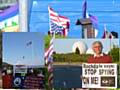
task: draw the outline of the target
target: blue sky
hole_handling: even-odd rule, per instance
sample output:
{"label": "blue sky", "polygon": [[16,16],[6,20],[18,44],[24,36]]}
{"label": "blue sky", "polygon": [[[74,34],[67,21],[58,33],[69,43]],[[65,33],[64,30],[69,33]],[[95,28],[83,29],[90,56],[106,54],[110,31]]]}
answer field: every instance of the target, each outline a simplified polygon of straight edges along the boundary
{"label": "blue sky", "polygon": [[[14,65],[17,64],[33,65],[44,65],[44,37],[43,33],[3,33],[3,62],[6,62]],[[26,44],[29,42],[32,42],[32,44],[27,46]],[[23,57],[24,55],[24,59]]]}
{"label": "blue sky", "polygon": [[[33,4],[31,12],[30,23],[30,30],[33,31],[44,32],[46,34],[49,29],[49,25],[48,10],[48,5],[49,5],[57,12],[61,15],[68,17],[70,20],[70,30],[68,36],[68,37],[77,38],[81,38],[81,26],[76,26],[75,24],[77,20],[78,19],[82,17],[82,6],[83,0],[33,0]],[[97,16],[98,18],[98,32],[99,30],[98,38],[101,38],[103,36],[104,28],[104,24],[106,24],[108,31],[115,31],[119,33],[120,36],[120,0],[87,0],[88,8],[88,10],[87,11],[93,15]]]}

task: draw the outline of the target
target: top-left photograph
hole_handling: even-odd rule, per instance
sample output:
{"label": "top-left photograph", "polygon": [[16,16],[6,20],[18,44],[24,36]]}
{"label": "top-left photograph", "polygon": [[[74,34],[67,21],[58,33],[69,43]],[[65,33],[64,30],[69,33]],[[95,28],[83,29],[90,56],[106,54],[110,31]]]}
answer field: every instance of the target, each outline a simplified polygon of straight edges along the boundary
{"label": "top-left photograph", "polygon": [[0,31],[5,32],[19,32],[19,5],[18,2],[19,4],[18,0],[0,0]]}
{"label": "top-left photograph", "polygon": [[29,27],[28,22],[29,24],[29,20],[30,14],[29,16],[30,12],[29,14],[31,8],[32,2],[32,0],[0,0],[0,31],[3,32],[27,32],[29,31]]}

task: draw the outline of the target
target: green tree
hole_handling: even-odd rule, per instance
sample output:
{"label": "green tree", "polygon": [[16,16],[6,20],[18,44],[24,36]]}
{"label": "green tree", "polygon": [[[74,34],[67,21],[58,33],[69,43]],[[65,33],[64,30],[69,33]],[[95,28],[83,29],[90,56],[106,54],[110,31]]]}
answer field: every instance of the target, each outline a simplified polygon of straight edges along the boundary
{"label": "green tree", "polygon": [[118,62],[116,63],[120,62],[119,57],[120,53],[119,55],[119,51],[120,49],[117,47],[113,47],[113,49],[111,49],[110,53],[109,51],[109,54],[112,58],[113,62]]}
{"label": "green tree", "polygon": [[81,54],[83,55],[72,53],[68,53],[66,54],[54,54],[53,57],[54,62],[75,62],[82,63],[85,62],[83,63],[87,62],[87,60],[90,55],[88,54]]}

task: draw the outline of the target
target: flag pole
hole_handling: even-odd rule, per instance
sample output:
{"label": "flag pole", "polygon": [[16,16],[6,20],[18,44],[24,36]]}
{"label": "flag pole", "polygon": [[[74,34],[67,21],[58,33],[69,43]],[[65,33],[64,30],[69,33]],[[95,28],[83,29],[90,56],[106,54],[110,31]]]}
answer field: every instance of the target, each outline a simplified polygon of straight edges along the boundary
{"label": "flag pole", "polygon": [[50,16],[50,6],[48,4],[48,8],[49,20],[49,26],[50,36],[51,34],[51,27]]}
{"label": "flag pole", "polygon": [[105,35],[105,39],[109,38],[108,37],[106,31],[107,33],[106,24],[104,24],[104,29]]}
{"label": "flag pole", "polygon": [[112,55],[111,52],[111,51],[113,47],[112,46],[112,41],[110,37],[110,57]]}
{"label": "flag pole", "polygon": [[53,34],[53,39],[55,39],[55,30]]}

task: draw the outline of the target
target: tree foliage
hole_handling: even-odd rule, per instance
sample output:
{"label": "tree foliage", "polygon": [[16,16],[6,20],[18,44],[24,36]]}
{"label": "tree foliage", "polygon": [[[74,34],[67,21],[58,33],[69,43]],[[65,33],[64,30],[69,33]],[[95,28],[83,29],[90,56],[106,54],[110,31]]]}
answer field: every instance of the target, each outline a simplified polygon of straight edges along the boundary
{"label": "tree foliage", "polygon": [[118,62],[116,63],[120,62],[120,57],[119,59],[120,53],[119,54],[120,48],[116,47],[114,47],[110,50],[109,54],[112,58],[113,62]]}
{"label": "tree foliage", "polygon": [[[82,54],[80,55],[78,50],[77,48],[75,53],[59,54],[54,54],[53,57],[54,62],[81,62],[82,63],[87,62],[87,60],[90,55],[91,54]],[[109,53],[110,57],[111,56],[114,63],[120,63],[120,57],[119,59],[120,53],[119,54],[120,48],[116,47],[115,47],[112,49],[111,50]]]}
{"label": "tree foliage", "polygon": [[83,63],[87,62],[87,60],[90,55],[88,54],[80,54],[82,55],[73,53],[69,53],[67,54],[54,54],[53,57],[54,62],[78,62]]}

